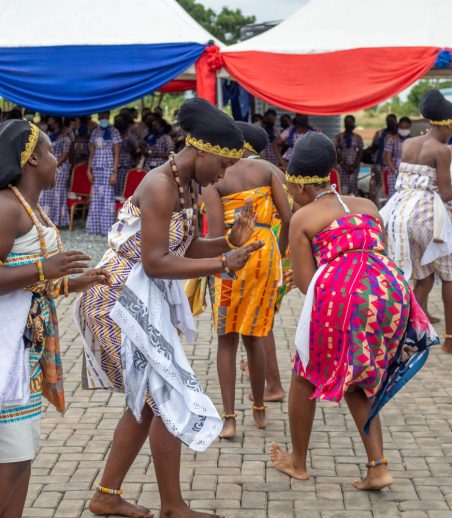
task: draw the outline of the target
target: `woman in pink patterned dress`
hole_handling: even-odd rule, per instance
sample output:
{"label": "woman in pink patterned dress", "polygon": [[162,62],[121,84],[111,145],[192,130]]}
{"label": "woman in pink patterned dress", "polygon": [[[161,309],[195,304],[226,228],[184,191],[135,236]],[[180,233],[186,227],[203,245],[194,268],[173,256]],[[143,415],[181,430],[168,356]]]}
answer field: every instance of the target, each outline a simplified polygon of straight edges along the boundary
{"label": "woman in pink patterned dress", "polygon": [[[403,374],[395,368],[404,365],[405,344],[413,345],[413,356],[424,347],[421,366],[429,354],[425,344],[431,328],[401,272],[386,256],[381,218],[375,205],[367,200],[354,197],[340,197],[329,181],[329,173],[336,160],[335,146],[326,136],[312,132],[297,140],[286,176],[290,193],[302,208],[291,218],[290,239],[294,284],[307,295],[295,339],[297,350],[294,360],[289,406],[293,450],[290,455],[274,443],[271,448],[271,458],[275,468],[297,479],[308,479],[306,459],[317,399],[338,402],[344,397],[361,435],[368,458],[368,476],[354,484],[357,489],[382,489],[394,482],[387,468],[388,461],[384,458],[381,425],[377,413],[390,397],[381,398],[381,393],[387,394],[387,380],[391,381],[391,396],[399,387],[398,380]],[[420,336],[425,342],[419,344]]]}

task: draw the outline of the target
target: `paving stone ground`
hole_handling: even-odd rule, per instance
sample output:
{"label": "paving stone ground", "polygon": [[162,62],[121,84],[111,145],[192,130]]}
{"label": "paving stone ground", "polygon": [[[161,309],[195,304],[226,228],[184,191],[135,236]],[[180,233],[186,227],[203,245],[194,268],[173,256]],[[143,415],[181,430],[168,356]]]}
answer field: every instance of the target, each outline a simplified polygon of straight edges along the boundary
{"label": "paving stone ground", "polygon": [[[184,496],[193,508],[225,514],[229,518],[452,518],[452,359],[435,347],[425,368],[382,412],[383,427],[386,451],[395,480],[393,487],[378,493],[361,493],[350,485],[364,472],[366,459],[358,434],[344,404],[338,405],[323,403],[318,405],[309,454],[311,480],[303,482],[292,480],[272,468],[268,458],[268,446],[274,441],[284,446],[290,445],[287,402],[268,404],[268,428],[263,432],[254,428],[248,393],[250,383],[239,373],[237,384],[238,437],[233,441],[216,441],[208,451],[198,455],[184,447],[181,475]],[[123,396],[106,392],[89,392],[81,389],[82,345],[72,321],[72,297],[61,302],[59,309],[67,407],[64,418],[51,408],[46,408],[42,423],[41,449],[33,465],[31,481],[24,517],[86,518],[94,516],[86,509],[94,482],[99,480],[110,446],[114,428],[124,409]],[[206,313],[199,318],[199,336],[196,344],[185,349],[197,373],[217,407],[221,410],[221,400],[216,371],[216,340],[211,331],[210,315]],[[145,446],[130,471],[123,488],[127,498],[151,508],[158,517],[159,499],[149,446]],[[280,368],[285,388],[289,386],[291,356],[294,350],[293,339],[303,299],[298,293],[290,293],[275,323]],[[430,301],[431,313],[442,315],[440,288],[436,285]],[[98,257],[105,242],[93,240],[91,253]],[[80,235],[66,237],[67,245],[85,243]],[[443,322],[436,328],[442,336],[444,332]]]}

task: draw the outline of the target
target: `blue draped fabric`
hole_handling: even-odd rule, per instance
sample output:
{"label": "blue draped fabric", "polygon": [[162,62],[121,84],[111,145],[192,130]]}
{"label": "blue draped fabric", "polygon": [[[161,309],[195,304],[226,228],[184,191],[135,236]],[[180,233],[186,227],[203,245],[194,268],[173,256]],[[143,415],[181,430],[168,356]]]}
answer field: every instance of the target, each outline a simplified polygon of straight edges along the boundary
{"label": "blue draped fabric", "polygon": [[95,113],[120,106],[142,97],[156,90],[176,77],[196,61],[204,51],[205,46],[197,43],[176,43],[170,44],[114,45],[102,45],[0,48],[0,95],[17,104],[42,113],[61,115],[78,115]]}

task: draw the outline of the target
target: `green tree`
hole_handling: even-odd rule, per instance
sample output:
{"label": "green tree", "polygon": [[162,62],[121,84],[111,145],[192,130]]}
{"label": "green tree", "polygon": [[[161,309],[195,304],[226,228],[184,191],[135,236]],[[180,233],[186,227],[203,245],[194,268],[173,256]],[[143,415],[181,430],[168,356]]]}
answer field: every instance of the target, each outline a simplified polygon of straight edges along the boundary
{"label": "green tree", "polygon": [[180,5],[201,25],[215,37],[227,44],[236,43],[240,37],[240,30],[243,26],[255,23],[257,17],[253,16],[245,16],[240,9],[230,9],[224,6],[222,11],[218,14],[210,8],[207,8],[203,5],[195,0],[177,0]]}

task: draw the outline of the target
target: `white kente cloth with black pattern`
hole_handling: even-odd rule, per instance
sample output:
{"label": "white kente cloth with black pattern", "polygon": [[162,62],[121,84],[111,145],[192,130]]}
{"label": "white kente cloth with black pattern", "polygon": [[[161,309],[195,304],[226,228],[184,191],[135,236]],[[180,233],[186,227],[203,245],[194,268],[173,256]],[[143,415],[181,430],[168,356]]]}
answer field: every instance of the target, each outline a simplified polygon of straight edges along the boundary
{"label": "white kente cloth with black pattern", "polygon": [[190,344],[196,339],[196,326],[185,294],[179,281],[149,278],[145,273],[140,262],[132,270],[121,294],[110,315],[121,330],[121,356],[127,405],[138,421],[148,393],[152,395],[152,408],[155,414],[161,417],[169,431],[193,450],[204,451],[219,434],[223,426],[222,421],[213,404],[200,384],[186,357],[178,335],[178,328]]}
{"label": "white kente cloth with black pattern", "polygon": [[388,237],[388,255],[403,271],[407,280],[413,279],[421,280],[436,272],[443,281],[452,281],[452,202],[444,203],[440,197],[436,169],[425,165],[401,163],[396,184],[396,192],[380,212],[383,218]]}

